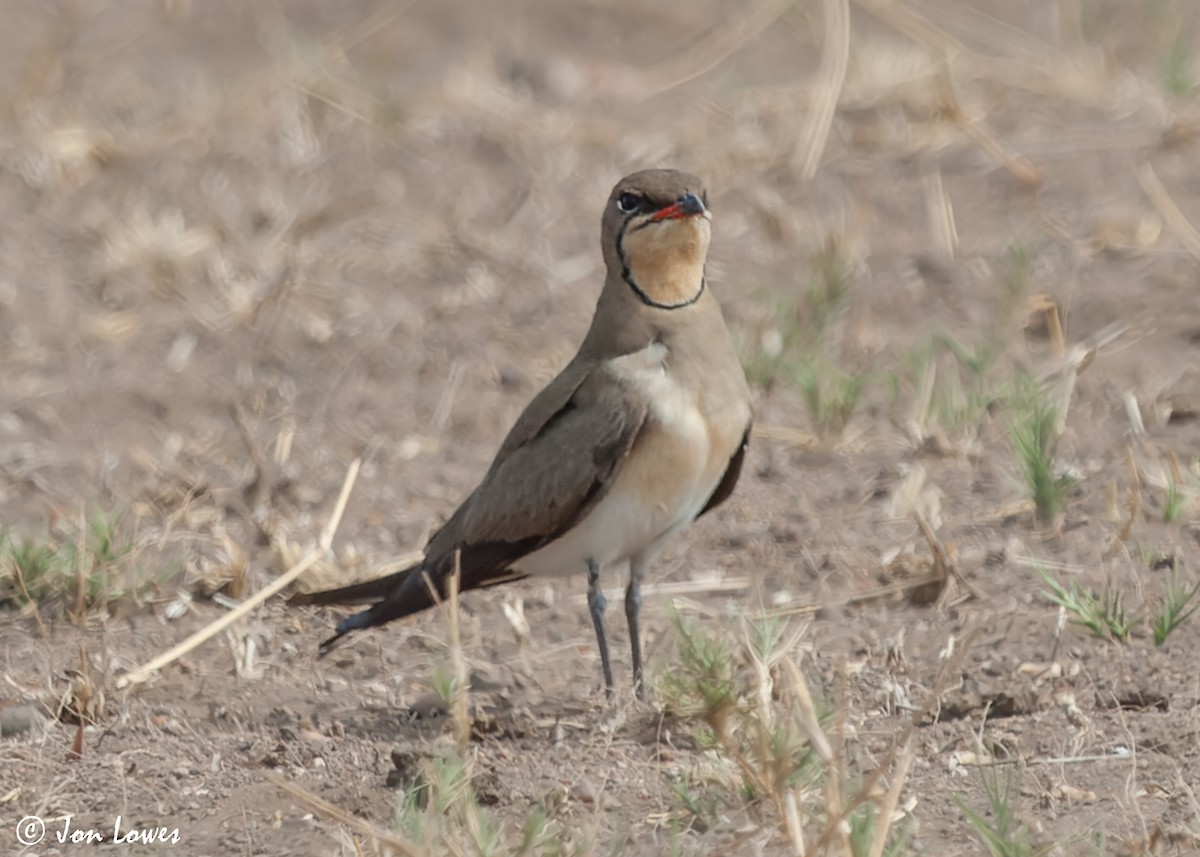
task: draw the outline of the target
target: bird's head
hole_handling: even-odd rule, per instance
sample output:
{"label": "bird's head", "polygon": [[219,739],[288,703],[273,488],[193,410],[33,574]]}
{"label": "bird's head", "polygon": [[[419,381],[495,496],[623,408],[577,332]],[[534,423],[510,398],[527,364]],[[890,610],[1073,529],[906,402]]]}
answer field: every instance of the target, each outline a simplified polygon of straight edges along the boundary
{"label": "bird's head", "polygon": [[706,191],[698,178],[686,172],[657,169],[638,172],[624,178],[612,189],[603,218],[602,241],[611,276],[618,275],[640,300],[653,308],[674,309],[689,305],[699,298],[704,288],[704,266],[711,235],[711,214],[707,207]]}

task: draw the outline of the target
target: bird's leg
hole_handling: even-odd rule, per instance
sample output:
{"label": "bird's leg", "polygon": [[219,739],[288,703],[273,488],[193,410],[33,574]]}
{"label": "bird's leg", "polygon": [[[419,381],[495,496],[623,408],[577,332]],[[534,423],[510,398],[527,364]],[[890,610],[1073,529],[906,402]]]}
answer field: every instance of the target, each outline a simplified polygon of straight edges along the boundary
{"label": "bird's leg", "polygon": [[624,608],[629,630],[632,658],[634,689],[637,699],[644,700],[645,696],[644,689],[642,659],[639,624],[639,615],[642,603],[641,584],[645,569],[642,561],[636,560],[631,563],[629,583],[626,591]]}
{"label": "bird's leg", "polygon": [[587,599],[597,638],[607,696],[611,699],[614,685],[604,622],[604,613],[607,601],[600,586],[599,568],[594,560],[588,559],[588,592]]}

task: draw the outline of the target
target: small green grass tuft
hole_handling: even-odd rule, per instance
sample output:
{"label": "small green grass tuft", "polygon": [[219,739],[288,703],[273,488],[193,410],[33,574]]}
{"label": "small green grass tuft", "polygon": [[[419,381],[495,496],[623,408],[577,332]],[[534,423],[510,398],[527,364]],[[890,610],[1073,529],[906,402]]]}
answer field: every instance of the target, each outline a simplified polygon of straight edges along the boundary
{"label": "small green grass tuft", "polygon": [[1180,27],[1168,47],[1162,66],[1162,76],[1164,88],[1171,96],[1182,99],[1188,98],[1195,92],[1196,84],[1191,67],[1193,40],[1189,27]]}
{"label": "small green grass tuft", "polygon": [[1076,482],[1071,476],[1056,472],[1055,454],[1058,440],[1057,428],[1058,416],[1057,410],[1033,379],[1025,378],[1018,382],[1008,401],[1011,412],[1010,434],[1030,495],[1034,502],[1037,520],[1046,526],[1054,523],[1065,508],[1067,499]]}
{"label": "small green grass tuft", "polygon": [[1069,589],[1060,584],[1047,569],[1041,567],[1039,571],[1051,591],[1042,593],[1048,601],[1063,608],[1070,614],[1072,623],[1085,627],[1095,636],[1127,643],[1131,632],[1141,621],[1128,615],[1124,605],[1123,594],[1107,585],[1097,595],[1088,589],[1080,589],[1075,581],[1071,580]]}
{"label": "small green grass tuft", "polygon": [[1181,519],[1186,508],[1187,498],[1173,473],[1168,473],[1166,493],[1163,510],[1163,521],[1167,524],[1175,523]]}
{"label": "small green grass tuft", "polygon": [[1160,647],[1166,642],[1170,635],[1192,616],[1200,606],[1192,602],[1200,591],[1200,578],[1190,585],[1181,582],[1177,568],[1171,572],[1166,581],[1164,595],[1155,608],[1152,623],[1154,643]]}
{"label": "small green grass tuft", "polygon": [[988,807],[982,811],[971,808],[960,796],[955,796],[956,802],[991,857],[1039,857],[1053,851],[1052,847],[1037,849],[1030,842],[1030,831],[1017,817],[1015,805],[1020,793],[1020,773],[1015,765],[993,763],[980,769],[981,782],[988,801]]}
{"label": "small green grass tuft", "polygon": [[1029,283],[1033,272],[1034,254],[1029,248],[1019,241],[1013,241],[1008,247],[1003,274],[1003,283],[1007,294],[1011,301],[1016,302],[1027,296]]}
{"label": "small green grass tuft", "polygon": [[176,569],[167,567],[162,573],[154,574],[134,561],[134,542],[121,516],[95,512],[82,528],[77,526],[35,537],[21,536],[11,532],[0,533],[0,605],[9,603],[20,606],[30,603],[42,605],[57,601],[87,609],[100,608],[129,597],[138,597],[174,573]]}
{"label": "small green grass tuft", "polygon": [[770,316],[773,325],[760,342],[741,346],[743,367],[751,384],[769,390],[780,384],[799,386],[817,431],[823,435],[842,431],[858,404],[868,378],[867,373],[843,370],[832,355],[829,332],[846,306],[852,280],[852,268],[833,242],[828,242],[812,259],[812,278],[807,288],[798,288],[799,298],[789,297],[773,300]]}
{"label": "small green grass tuft", "polygon": [[996,390],[998,385],[993,372],[1000,349],[996,343],[982,343],[970,349],[950,334],[943,333],[936,336],[927,344],[909,352],[905,360],[913,391],[924,391],[921,412],[913,415],[926,431],[933,425],[958,437],[977,435],[992,404],[1000,397]]}
{"label": "small green grass tuft", "polygon": [[867,373],[846,373],[821,357],[815,357],[796,366],[796,379],[816,430],[822,436],[839,434],[845,429],[856,409],[868,380]]}
{"label": "small green grass tuft", "polygon": [[[894,801],[884,807],[867,785],[851,794],[846,789],[846,775],[856,779],[862,775],[848,759],[842,736],[830,739],[826,730],[834,719],[832,710],[814,697],[795,661],[802,632],[792,629],[787,619],[764,616],[744,619],[740,636],[717,623],[701,627],[676,617],[675,626],[680,653],[677,664],[661,677],[658,685],[669,713],[691,726],[694,741],[711,752],[703,755],[703,773],[676,774],[671,785],[679,805],[678,818],[697,831],[743,811],[758,824],[771,813],[784,843],[817,843],[809,853],[816,855],[897,855],[904,851],[907,833],[893,826]],[[890,758],[884,766],[896,779],[890,798],[898,797],[908,770]]]}

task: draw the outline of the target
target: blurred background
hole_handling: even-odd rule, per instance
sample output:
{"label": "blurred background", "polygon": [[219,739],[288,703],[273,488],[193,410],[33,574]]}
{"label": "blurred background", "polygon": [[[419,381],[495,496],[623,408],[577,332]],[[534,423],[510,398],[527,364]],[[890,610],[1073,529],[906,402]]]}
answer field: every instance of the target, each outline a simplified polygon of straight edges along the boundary
{"label": "blurred background", "polygon": [[[328,450],[340,467],[347,449],[369,445],[388,472],[426,441],[404,427],[434,425],[434,435],[493,439],[518,408],[503,388],[544,382],[575,348],[602,277],[597,218],[607,191],[621,174],[650,165],[678,165],[706,178],[719,219],[711,272],[756,382],[766,389],[815,371],[835,401],[880,359],[897,363],[941,330],[1006,347],[1011,332],[1027,326],[1029,297],[1047,294],[1075,341],[1121,318],[1156,334],[1111,368],[1120,389],[1154,405],[1195,365],[1195,280],[1194,179],[1196,12],[1188,3],[1075,0],[1047,3],[621,3],[434,3],[12,2],[0,62],[4,114],[0,272],[3,515],[40,518],[77,492],[126,494],[154,462],[200,459],[232,435],[225,409],[236,401],[263,419],[303,422],[297,449]],[[839,432],[872,393],[839,414],[790,409],[805,387],[766,402],[767,418],[818,435]]]}
{"label": "blurred background", "polygon": [[[0,601],[31,615],[22,586],[40,568],[47,617],[59,597],[131,617],[140,634],[109,640],[124,655],[180,636],[162,615],[199,625],[213,616],[212,593],[238,598],[296,558],[324,524],[351,458],[365,460],[333,552],[306,586],[376,574],[405,561],[475,483],[514,417],[575,351],[603,279],[598,220],[609,188],[626,172],[676,165],[706,179],[715,219],[710,274],[756,393],[756,443],[736,500],[664,557],[660,576],[724,592],[778,606],[845,597],[929,573],[935,544],[976,572],[995,628],[1036,621],[1040,636],[990,637],[1002,675],[1058,646],[1033,555],[1098,586],[1112,577],[1147,600],[1165,584],[1161,568],[1196,568],[1200,377],[1200,10],[1192,0],[693,0],[233,2],[229,0],[4,0],[0,47],[0,525],[5,547]],[[935,620],[907,601],[865,617],[839,606],[815,619],[826,666],[847,653],[867,666],[849,683],[853,716],[904,720],[891,694],[895,634],[912,657],[913,680],[932,686],[941,646],[975,614],[954,611]],[[532,661],[549,686],[532,681],[518,622],[487,610],[465,630],[480,661],[505,664],[507,680],[557,701],[593,691],[590,632],[580,605],[537,593],[537,623],[555,644]],[[1101,772],[1091,800],[1056,823],[1069,833],[1115,812],[1117,828],[1146,831]],[[329,615],[291,613],[288,647],[262,636],[260,650],[306,665]],[[933,772],[924,824],[953,841],[967,830]],[[283,706],[331,692],[309,665],[270,689]],[[1186,670],[1152,649],[1149,662],[1110,668],[1185,686]],[[363,692],[383,706],[425,680],[407,673]],[[1138,810],[1186,826],[1196,796]],[[669,621],[661,609],[650,621],[651,657],[668,658]],[[1196,761],[1195,734],[1181,725],[1160,744]],[[670,801],[658,787],[633,813],[633,830]],[[380,634],[364,645],[394,668],[397,635]],[[83,595],[82,568],[113,573]],[[964,711],[994,703],[986,689]]]}

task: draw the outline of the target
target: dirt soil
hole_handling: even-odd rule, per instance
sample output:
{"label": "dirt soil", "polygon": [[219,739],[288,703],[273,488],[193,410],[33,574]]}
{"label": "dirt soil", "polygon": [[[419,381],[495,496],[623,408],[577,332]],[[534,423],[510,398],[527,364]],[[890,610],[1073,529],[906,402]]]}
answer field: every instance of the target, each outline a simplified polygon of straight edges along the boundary
{"label": "dirt soil", "polygon": [[[0,711],[57,712],[59,700],[90,693],[87,729],[47,717],[0,739],[0,854],[354,855],[352,834],[266,778],[272,773],[383,829],[392,823],[395,771],[439,739],[445,715],[431,699],[431,667],[445,661],[445,620],[435,612],[357,637],[324,661],[314,656],[336,612],[290,608],[278,597],[137,687],[118,689],[117,678],[224,614],[316,542],[354,457],[364,461],[332,549],[305,587],[377,574],[412,553],[473,486],[519,410],[574,352],[603,279],[597,227],[605,194],[621,174],[650,165],[678,165],[706,177],[716,220],[709,280],[747,354],[787,339],[781,306],[808,296],[822,246],[847,261],[850,293],[828,328],[830,360],[847,372],[871,369],[865,394],[844,430],[820,429],[797,384],[783,378],[757,393],[755,438],[738,492],[660,558],[643,620],[652,674],[675,667],[671,613],[732,628],[764,604],[806,622],[802,666],[844,711],[851,760],[868,773],[916,713],[916,758],[901,800],[918,855],[985,854],[955,799],[986,809],[976,762],[993,743],[1024,771],[1015,807],[1035,842],[1068,853],[1196,853],[1200,848],[1200,622],[1194,617],[1157,648],[1143,623],[1125,646],[1060,623],[1038,566],[1095,591],[1108,584],[1134,613],[1161,597],[1171,565],[1194,577],[1200,567],[1200,236],[1200,119],[1195,96],[1164,82],[1169,63],[1195,66],[1196,16],[1186,3],[926,1],[852,7],[849,65],[815,177],[801,169],[824,94],[822,4],[518,0],[514,2],[125,2],[9,0],[0,48],[0,529],[24,536],[66,532],[91,509],[118,510],[154,589],[75,622],[65,604],[0,608]],[[479,800],[516,827],[536,807],[594,834],[595,853],[664,853],[682,816],[670,779],[705,763],[705,753],[665,735],[659,707],[631,702],[618,580],[610,601],[620,700],[605,706],[582,578],[468,594],[463,601],[463,650],[473,676]],[[931,426],[909,358],[944,332],[973,348],[1000,342],[997,364],[1075,381],[1057,457],[1078,479],[1063,516],[1049,527],[1035,522],[1001,405],[983,405],[971,430]],[[126,826],[179,828],[176,846],[18,844],[12,830],[26,814],[108,832],[118,814]],[[772,821],[751,814],[684,836],[688,853],[792,853]],[[961,575],[928,605],[907,596],[931,559],[913,513],[928,519]],[[1183,515],[1164,522],[1171,454],[1180,467]],[[1065,354],[1036,304],[1043,294],[1061,310]],[[530,631],[517,634],[503,606],[522,611]]]}

